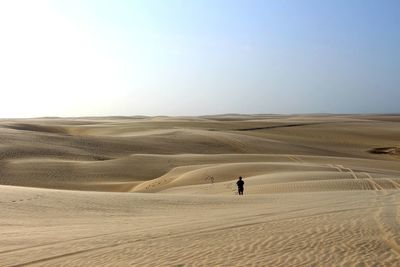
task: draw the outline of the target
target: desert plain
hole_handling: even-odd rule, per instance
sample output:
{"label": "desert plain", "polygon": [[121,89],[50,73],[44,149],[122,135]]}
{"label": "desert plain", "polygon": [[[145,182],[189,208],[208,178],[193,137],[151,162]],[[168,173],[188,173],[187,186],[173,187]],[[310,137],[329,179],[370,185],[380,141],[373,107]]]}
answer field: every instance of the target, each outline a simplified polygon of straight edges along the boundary
{"label": "desert plain", "polygon": [[[400,266],[400,115],[336,115],[322,114],[300,115],[251,115],[227,114],[223,115],[191,117],[93,117],[69,118],[1,119],[0,127],[0,266]],[[237,194],[236,181],[239,176],[244,176],[245,188],[243,197]]]}

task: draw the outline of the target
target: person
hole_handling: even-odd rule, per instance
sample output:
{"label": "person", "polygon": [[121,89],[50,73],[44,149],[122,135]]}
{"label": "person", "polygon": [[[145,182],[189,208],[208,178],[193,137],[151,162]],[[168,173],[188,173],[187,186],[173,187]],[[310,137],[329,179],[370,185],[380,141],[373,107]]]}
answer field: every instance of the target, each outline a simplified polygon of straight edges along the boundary
{"label": "person", "polygon": [[237,184],[238,188],[238,191],[239,195],[243,195],[244,187],[244,182],[241,176],[240,175],[239,179],[236,184]]}

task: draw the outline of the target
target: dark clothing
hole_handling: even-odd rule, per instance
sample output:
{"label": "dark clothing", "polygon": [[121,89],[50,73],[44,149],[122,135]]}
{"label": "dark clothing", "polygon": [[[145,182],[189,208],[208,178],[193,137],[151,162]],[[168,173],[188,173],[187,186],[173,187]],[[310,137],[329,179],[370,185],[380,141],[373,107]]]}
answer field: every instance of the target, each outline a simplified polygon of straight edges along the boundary
{"label": "dark clothing", "polygon": [[238,191],[239,195],[243,195],[244,187],[244,182],[243,180],[239,180],[238,182],[237,180]]}
{"label": "dark clothing", "polygon": [[243,195],[244,188],[238,188],[238,193],[239,195]]}

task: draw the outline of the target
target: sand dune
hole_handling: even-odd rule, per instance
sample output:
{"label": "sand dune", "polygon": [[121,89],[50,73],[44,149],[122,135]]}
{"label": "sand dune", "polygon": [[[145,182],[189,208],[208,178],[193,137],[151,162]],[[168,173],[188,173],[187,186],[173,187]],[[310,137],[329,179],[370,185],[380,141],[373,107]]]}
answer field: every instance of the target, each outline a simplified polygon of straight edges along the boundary
{"label": "sand dune", "polygon": [[400,195],[398,190],[377,191],[327,192],[249,195],[243,198],[219,195],[189,195],[105,193],[44,190],[13,187],[1,187],[2,244],[0,262],[1,266],[48,266],[75,265],[98,266],[159,265],[163,266],[190,265],[218,265],[227,266],[248,264],[274,266],[324,265],[347,266],[362,263],[366,265],[381,265],[386,264],[394,266],[398,263],[398,209]]}
{"label": "sand dune", "polygon": [[[0,121],[0,205],[1,227],[0,266],[229,266],[396,266],[400,260],[400,159],[396,149],[400,143],[400,120],[398,115],[254,115],[226,114],[222,115],[195,117],[128,117],[12,119]],[[237,196],[235,182],[239,174],[245,179],[245,196]]]}

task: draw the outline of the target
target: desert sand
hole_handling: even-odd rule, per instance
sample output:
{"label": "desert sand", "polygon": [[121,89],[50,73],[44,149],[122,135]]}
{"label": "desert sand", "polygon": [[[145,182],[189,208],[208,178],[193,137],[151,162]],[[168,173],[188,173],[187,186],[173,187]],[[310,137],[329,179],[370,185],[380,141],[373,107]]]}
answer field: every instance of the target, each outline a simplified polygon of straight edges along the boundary
{"label": "desert sand", "polygon": [[[0,119],[0,266],[400,266],[400,115],[250,115],[228,114],[224,115],[193,117],[112,117]],[[244,197],[237,195],[235,182],[242,175],[246,184]]]}

